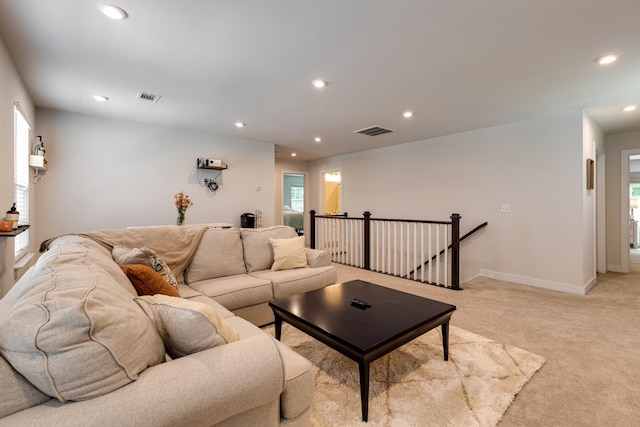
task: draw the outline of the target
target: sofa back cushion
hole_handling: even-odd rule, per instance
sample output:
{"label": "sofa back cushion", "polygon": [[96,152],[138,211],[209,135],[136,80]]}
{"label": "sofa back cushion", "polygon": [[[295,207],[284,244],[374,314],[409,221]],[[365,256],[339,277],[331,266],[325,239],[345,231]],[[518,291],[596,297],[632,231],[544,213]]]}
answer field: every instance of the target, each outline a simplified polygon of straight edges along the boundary
{"label": "sofa back cushion", "polygon": [[297,232],[292,228],[287,226],[279,225],[266,228],[252,229],[240,229],[244,251],[244,255],[247,271],[250,272],[270,269],[274,261],[274,255],[270,239],[283,239],[297,237]]}
{"label": "sofa back cushion", "polygon": [[42,392],[61,401],[84,400],[108,393],[133,381],[146,368],[164,361],[164,345],[153,324],[125,289],[118,284],[109,271],[124,274],[110,256],[93,250],[79,242],[59,245],[51,249],[42,263],[38,263],[29,281],[20,282],[20,295],[6,314],[0,320],[0,353],[13,367]]}
{"label": "sofa back cushion", "polygon": [[246,273],[242,242],[240,238],[240,231],[237,229],[225,229],[209,228],[204,234],[191,262],[186,271],[186,281],[190,283],[213,278],[229,276]]}

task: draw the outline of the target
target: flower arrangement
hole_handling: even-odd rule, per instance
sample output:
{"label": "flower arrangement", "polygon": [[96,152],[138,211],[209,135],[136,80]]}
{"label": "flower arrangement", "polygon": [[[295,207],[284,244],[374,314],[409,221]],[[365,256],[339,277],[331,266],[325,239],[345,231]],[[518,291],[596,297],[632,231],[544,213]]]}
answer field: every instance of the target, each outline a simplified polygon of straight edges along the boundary
{"label": "flower arrangement", "polygon": [[177,224],[180,226],[184,224],[185,219],[185,215],[188,208],[194,204],[190,199],[189,196],[182,191],[180,191],[174,195],[174,204],[177,209],[178,213]]}

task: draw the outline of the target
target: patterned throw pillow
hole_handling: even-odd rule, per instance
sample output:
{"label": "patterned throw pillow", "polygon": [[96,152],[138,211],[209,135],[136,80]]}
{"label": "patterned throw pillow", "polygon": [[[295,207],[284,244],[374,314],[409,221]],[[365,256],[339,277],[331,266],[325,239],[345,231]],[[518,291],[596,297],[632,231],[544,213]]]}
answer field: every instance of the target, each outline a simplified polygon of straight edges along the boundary
{"label": "patterned throw pillow", "polygon": [[158,253],[146,247],[136,248],[128,248],[116,246],[112,251],[112,255],[115,261],[120,265],[129,264],[139,264],[146,265],[150,267],[166,280],[167,283],[177,289],[178,283],[175,277],[167,264]]}

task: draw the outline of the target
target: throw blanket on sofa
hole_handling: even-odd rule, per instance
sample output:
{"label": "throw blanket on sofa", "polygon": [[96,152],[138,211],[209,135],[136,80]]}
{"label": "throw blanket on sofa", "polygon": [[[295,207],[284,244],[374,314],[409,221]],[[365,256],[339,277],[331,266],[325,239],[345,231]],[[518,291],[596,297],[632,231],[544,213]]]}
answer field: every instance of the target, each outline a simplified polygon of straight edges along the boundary
{"label": "throw blanket on sofa", "polygon": [[[76,233],[70,234],[91,239],[101,244],[112,252],[114,246],[120,246],[130,248],[146,247],[156,252],[162,257],[176,277],[181,274],[192,259],[200,243],[202,237],[207,228],[206,226],[183,226],[179,227],[144,227],[128,229],[112,229],[100,230],[87,233]],[[44,241],[40,246],[40,252],[46,251],[49,245],[55,238]]]}

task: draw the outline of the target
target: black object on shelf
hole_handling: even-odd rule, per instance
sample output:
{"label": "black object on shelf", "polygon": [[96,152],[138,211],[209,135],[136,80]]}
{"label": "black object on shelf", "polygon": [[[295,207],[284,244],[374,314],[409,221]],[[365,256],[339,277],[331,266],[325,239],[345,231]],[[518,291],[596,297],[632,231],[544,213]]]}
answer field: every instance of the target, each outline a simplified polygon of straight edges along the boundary
{"label": "black object on shelf", "polygon": [[255,214],[251,213],[243,213],[241,216],[241,227],[244,228],[255,228]]}

